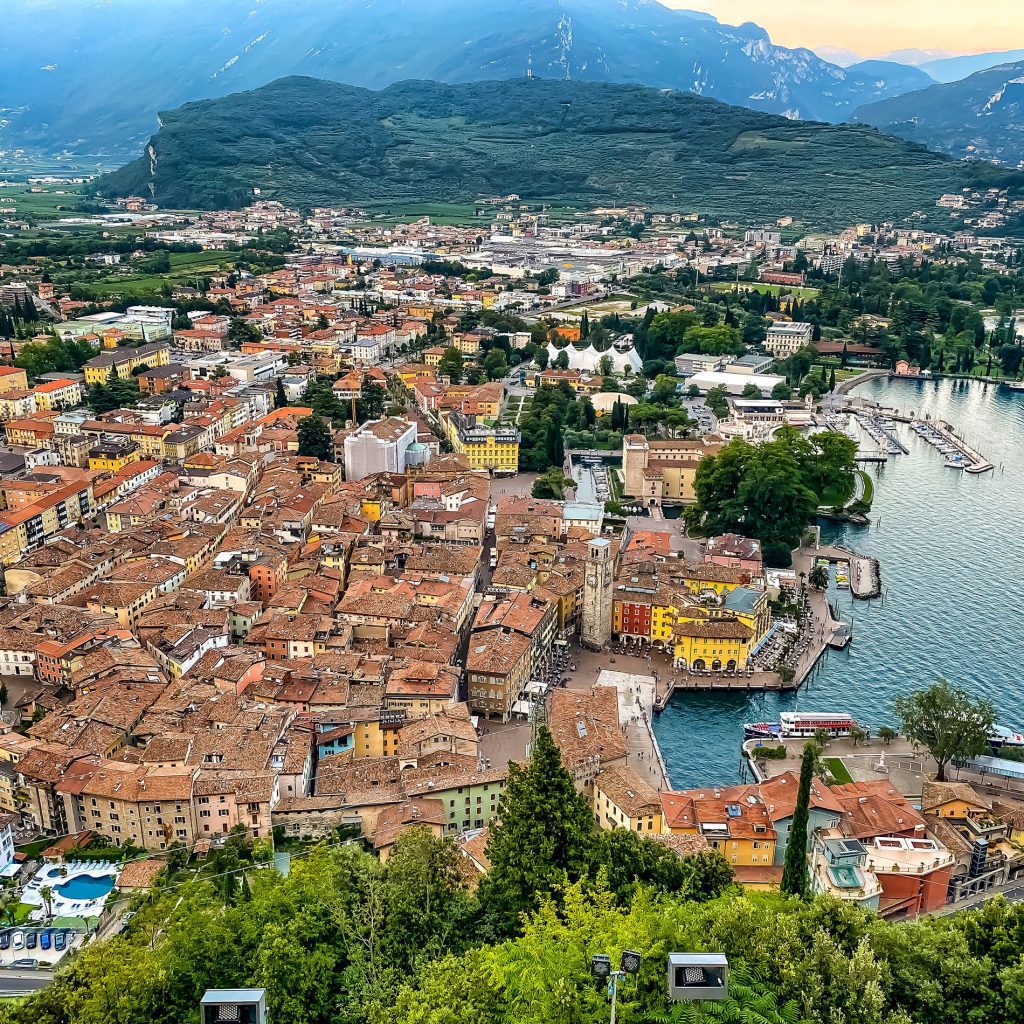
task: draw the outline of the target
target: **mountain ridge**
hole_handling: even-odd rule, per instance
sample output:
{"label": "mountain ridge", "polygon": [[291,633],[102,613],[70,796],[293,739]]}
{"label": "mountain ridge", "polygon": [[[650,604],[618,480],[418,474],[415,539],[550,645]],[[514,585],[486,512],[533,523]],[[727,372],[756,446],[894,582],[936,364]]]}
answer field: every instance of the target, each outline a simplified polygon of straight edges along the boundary
{"label": "mountain ridge", "polygon": [[524,80],[449,84],[417,81],[398,83],[378,92],[317,79],[290,77],[253,91],[192,103],[161,115],[162,125],[140,158],[95,183],[101,195],[145,194],[169,208],[238,206],[250,202],[255,192],[299,206],[473,200],[481,195],[516,192],[530,198],[599,204],[628,202],[769,220],[788,213],[822,225],[899,218],[932,206],[940,193],[963,185],[974,170],[865,126],[797,122],[676,91],[615,84]]}
{"label": "mountain ridge", "polygon": [[1024,60],[977,72],[962,81],[936,84],[927,88],[858,108],[851,121],[870,124],[881,130],[930,147],[955,157],[990,160],[1014,167],[1024,161]]}
{"label": "mountain ridge", "polygon": [[103,147],[129,152],[151,132],[156,113],[192,101],[255,88],[281,77],[298,74],[378,88],[409,78],[457,82],[525,77],[529,60],[536,76],[630,83],[685,90],[776,114],[837,122],[846,120],[857,107],[908,87],[904,71],[894,87],[875,74],[839,68],[807,50],[775,46],[764,29],[750,23],[731,27],[708,15],[671,9],[651,0],[463,0],[335,0],[331,4],[296,0],[168,0],[140,9],[136,0],[68,4],[65,0],[37,0],[32,4],[7,4],[0,41],[0,93],[8,106],[0,114],[0,149],[19,146],[97,152]]}

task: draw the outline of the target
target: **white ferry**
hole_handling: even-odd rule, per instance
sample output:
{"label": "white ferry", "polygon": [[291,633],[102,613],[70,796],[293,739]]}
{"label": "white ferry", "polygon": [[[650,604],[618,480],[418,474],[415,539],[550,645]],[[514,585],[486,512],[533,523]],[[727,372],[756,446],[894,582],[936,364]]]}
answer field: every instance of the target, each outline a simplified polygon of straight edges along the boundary
{"label": "white ferry", "polygon": [[848,736],[853,729],[860,727],[858,722],[849,714],[829,713],[781,712],[778,723],[744,723],[745,738],[783,739],[788,738],[813,738],[817,731],[822,730],[831,738]]}
{"label": "white ferry", "polygon": [[1024,734],[998,725],[994,725],[988,735],[988,742],[991,747],[996,750],[1002,747],[1024,747]]}

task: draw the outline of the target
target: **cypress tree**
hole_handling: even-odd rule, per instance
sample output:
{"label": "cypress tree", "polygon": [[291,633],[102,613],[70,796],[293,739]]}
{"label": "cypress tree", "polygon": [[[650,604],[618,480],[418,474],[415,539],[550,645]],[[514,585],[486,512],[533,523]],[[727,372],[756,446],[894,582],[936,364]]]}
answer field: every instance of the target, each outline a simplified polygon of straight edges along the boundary
{"label": "cypress tree", "polygon": [[524,767],[511,762],[507,784],[498,804],[498,823],[491,828],[486,852],[492,866],[478,887],[480,903],[493,917],[497,931],[507,934],[516,931],[521,914],[532,911],[566,880],[573,882],[588,874],[596,851],[592,811],[585,798],[577,791],[572,777],[562,764],[560,754],[547,727],[539,729],[529,761]]}
{"label": "cypress tree", "polygon": [[836,386],[836,375],[835,370],[833,367],[830,373],[829,386],[829,391],[834,391]]}
{"label": "cypress tree", "polygon": [[794,813],[787,840],[783,873],[780,888],[783,893],[804,897],[809,893],[810,883],[807,860],[808,821],[810,794],[815,756],[815,749],[813,743],[807,743],[804,748],[801,764],[798,792]]}

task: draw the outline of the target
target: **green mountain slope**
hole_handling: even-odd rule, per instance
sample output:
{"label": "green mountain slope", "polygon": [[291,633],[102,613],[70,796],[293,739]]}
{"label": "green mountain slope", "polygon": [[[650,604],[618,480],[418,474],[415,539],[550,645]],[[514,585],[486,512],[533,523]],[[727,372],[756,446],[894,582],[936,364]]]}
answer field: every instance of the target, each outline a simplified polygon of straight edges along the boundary
{"label": "green mountain slope", "polygon": [[471,200],[478,195],[517,192],[525,197],[603,203],[639,202],[662,207],[770,219],[788,213],[819,225],[893,218],[932,208],[938,194],[963,185],[973,170],[867,127],[797,122],[673,91],[612,84],[525,80],[447,85],[431,82],[404,82],[378,92],[307,78],[285,78],[255,91],[189,104],[161,116],[162,126],[140,159],[98,181],[98,190],[105,195],[150,194],[164,208],[212,208],[245,204],[258,187],[261,195],[298,205]]}
{"label": "green mountain slope", "polygon": [[1024,61],[1016,61],[978,72],[961,81],[938,85],[860,107],[854,114],[853,121],[869,124],[957,157],[981,158],[1015,166],[1024,161]]}

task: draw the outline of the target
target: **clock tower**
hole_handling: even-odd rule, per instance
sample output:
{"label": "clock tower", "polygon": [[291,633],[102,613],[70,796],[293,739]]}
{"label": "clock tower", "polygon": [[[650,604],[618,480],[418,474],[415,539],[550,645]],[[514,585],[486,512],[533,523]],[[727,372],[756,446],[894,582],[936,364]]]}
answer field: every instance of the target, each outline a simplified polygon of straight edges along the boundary
{"label": "clock tower", "polygon": [[602,538],[597,538],[589,542],[585,567],[581,637],[582,645],[595,650],[603,650],[611,641],[613,579],[612,548],[609,540]]}

